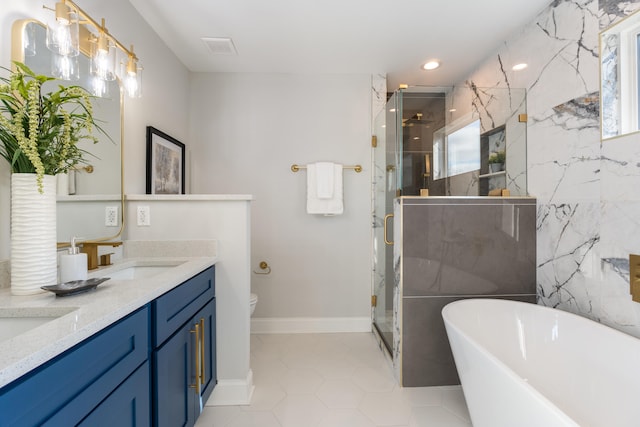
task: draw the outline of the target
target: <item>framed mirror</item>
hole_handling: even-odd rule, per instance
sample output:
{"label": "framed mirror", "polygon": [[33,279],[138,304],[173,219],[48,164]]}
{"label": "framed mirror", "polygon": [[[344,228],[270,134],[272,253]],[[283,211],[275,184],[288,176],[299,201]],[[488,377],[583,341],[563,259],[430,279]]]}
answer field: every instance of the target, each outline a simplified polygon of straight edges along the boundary
{"label": "framed mirror", "polygon": [[[75,170],[65,176],[58,176],[57,221],[57,242],[69,242],[72,237],[77,237],[83,240],[109,240],[119,237],[124,227],[123,214],[124,201],[123,192],[123,98],[118,81],[111,81],[103,91],[104,96],[92,98],[94,115],[106,135],[99,132],[93,132],[100,142],[94,144],[89,141],[80,141],[79,146],[88,153],[85,159],[87,163],[78,165]],[[12,35],[12,60],[24,63],[37,74],[52,75],[52,67],[53,55],[46,46],[46,29],[43,23],[33,20],[19,20],[14,23]],[[88,52],[83,52],[78,57],[79,81],[52,81],[43,86],[43,91],[48,91],[47,85],[79,85],[90,91]]]}
{"label": "framed mirror", "polygon": [[601,136],[603,140],[640,131],[640,11],[637,11],[601,32],[599,36],[600,56],[600,85]]}

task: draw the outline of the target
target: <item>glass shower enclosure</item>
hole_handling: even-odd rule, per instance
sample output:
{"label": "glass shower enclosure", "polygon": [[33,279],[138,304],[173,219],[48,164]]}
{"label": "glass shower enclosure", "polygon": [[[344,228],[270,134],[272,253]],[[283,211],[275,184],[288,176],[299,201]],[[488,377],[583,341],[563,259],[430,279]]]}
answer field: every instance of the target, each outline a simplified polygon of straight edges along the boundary
{"label": "glass shower enclosure", "polygon": [[433,140],[434,130],[444,127],[446,92],[437,88],[428,88],[416,92],[399,90],[392,94],[384,108],[374,120],[374,133],[376,140],[373,156],[374,168],[374,218],[373,222],[374,232],[374,266],[373,270],[374,290],[373,312],[374,326],[389,351],[393,348],[393,285],[394,281],[392,216],[394,199],[401,195],[419,195],[431,187],[435,192],[442,191],[440,183],[434,182],[432,175],[433,149]]}
{"label": "glass shower enclosure", "polygon": [[[482,196],[497,195],[526,196],[526,126],[521,126],[526,119],[526,93],[525,89],[480,88],[471,84],[464,87],[430,87],[418,86],[398,90],[389,97],[385,107],[374,120],[374,135],[376,143],[373,149],[373,285],[372,314],[374,327],[390,354],[394,354],[394,339],[398,340],[399,333],[393,334],[399,327],[394,314],[395,282],[393,247],[393,210],[394,198],[402,196]],[[491,166],[497,156],[501,158],[502,165]]]}

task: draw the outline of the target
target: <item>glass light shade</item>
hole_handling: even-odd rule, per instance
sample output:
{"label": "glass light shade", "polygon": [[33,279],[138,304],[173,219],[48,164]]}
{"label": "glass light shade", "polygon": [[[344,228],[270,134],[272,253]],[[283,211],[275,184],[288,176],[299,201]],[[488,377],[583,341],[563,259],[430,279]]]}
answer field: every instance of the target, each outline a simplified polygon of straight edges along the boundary
{"label": "glass light shade", "polygon": [[91,94],[95,96],[104,98],[109,97],[110,93],[109,88],[109,83],[106,81],[96,76],[90,77],[90,90]]}
{"label": "glass light shade", "polygon": [[116,49],[103,34],[95,42],[91,44],[91,50],[90,73],[94,76],[105,81],[114,81],[116,78]]}
{"label": "glass light shade", "polygon": [[65,4],[57,3],[55,16],[47,23],[47,33],[46,42],[47,48],[58,55],[72,56],[76,56],[80,53],[79,46],[79,32],[78,15]]}
{"label": "glass light shade", "polygon": [[[126,68],[130,70],[125,73],[124,82],[124,87],[127,94],[130,98],[140,98],[142,95],[142,86],[141,81],[142,67],[139,67],[135,64],[133,64],[133,69],[130,63]],[[131,70],[135,69],[135,73]]]}
{"label": "glass light shade", "polygon": [[66,56],[53,53],[51,56],[51,64],[52,76],[58,79],[71,81],[75,81],[79,80],[79,71],[78,56]]}

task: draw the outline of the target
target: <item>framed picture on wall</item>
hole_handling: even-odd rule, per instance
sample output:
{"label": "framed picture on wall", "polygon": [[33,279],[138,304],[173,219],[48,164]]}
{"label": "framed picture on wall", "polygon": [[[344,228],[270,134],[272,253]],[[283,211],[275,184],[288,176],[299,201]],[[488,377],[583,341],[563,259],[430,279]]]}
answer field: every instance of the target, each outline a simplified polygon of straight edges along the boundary
{"label": "framed picture on wall", "polygon": [[146,136],[147,145],[146,158],[146,194],[185,194],[185,145],[176,139],[153,127],[148,126]]}

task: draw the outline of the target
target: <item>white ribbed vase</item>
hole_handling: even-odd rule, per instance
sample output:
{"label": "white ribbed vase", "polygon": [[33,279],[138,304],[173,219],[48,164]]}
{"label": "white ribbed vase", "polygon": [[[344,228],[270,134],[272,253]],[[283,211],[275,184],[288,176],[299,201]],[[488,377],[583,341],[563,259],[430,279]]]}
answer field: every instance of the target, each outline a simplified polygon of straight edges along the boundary
{"label": "white ribbed vase", "polygon": [[11,178],[11,294],[16,295],[28,295],[44,292],[40,287],[57,284],[56,190],[56,178],[51,175],[45,175],[43,179],[43,195],[39,192],[36,180],[36,174],[30,173],[12,173]]}

